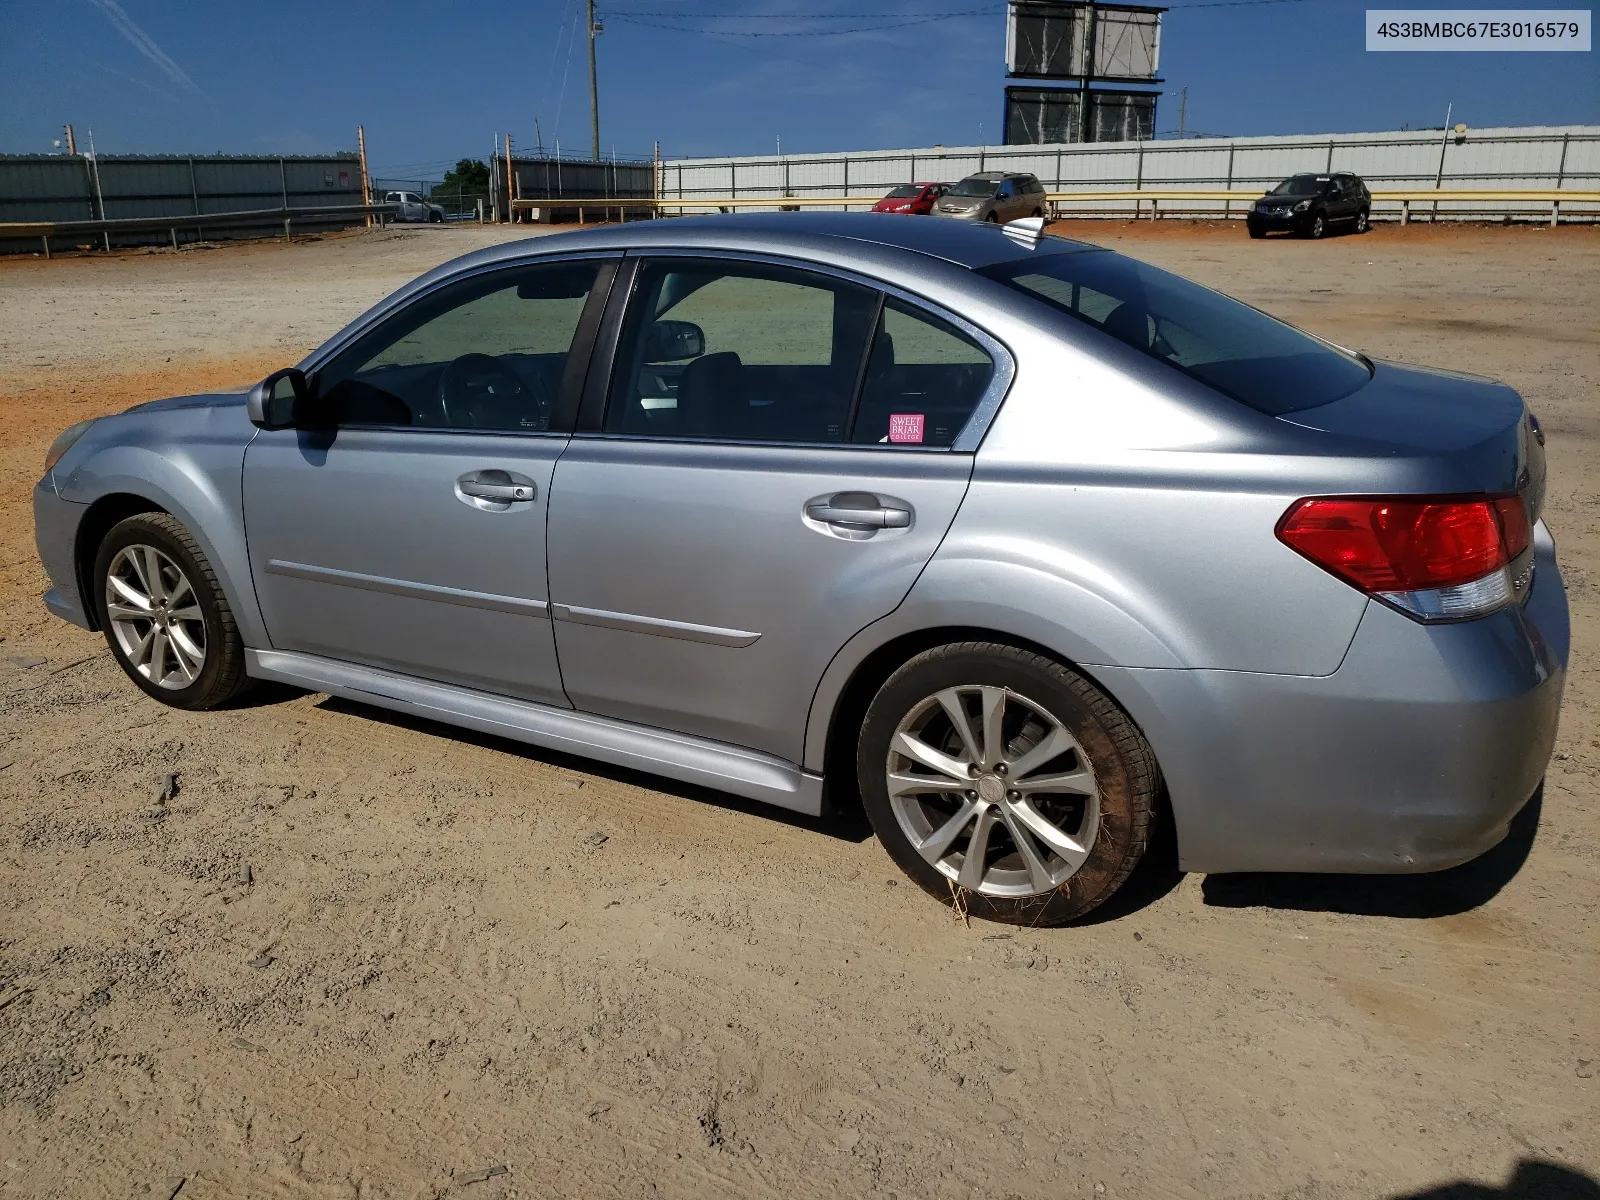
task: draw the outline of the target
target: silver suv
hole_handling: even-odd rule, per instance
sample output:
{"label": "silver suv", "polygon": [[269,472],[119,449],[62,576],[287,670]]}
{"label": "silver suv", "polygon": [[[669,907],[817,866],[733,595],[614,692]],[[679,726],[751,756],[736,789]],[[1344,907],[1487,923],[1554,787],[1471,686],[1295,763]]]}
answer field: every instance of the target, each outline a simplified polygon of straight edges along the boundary
{"label": "silver suv", "polygon": [[968,176],[953,186],[934,208],[934,215],[967,220],[1005,223],[1013,220],[1044,216],[1048,200],[1043,184],[1033,175],[1024,173],[986,172]]}
{"label": "silver suv", "polygon": [[775,214],[636,223],[505,244],[436,268],[249,393],[163,399],[71,428],[52,447],[33,499],[50,612],[104,635],[133,684],[162,703],[202,710],[230,700],[253,679],[272,679],[816,813],[862,804],[887,853],[927,891],[978,916],[1041,925],[1078,918],[1114,894],[1169,819],[1184,867],[1200,871],[1419,871],[1459,864],[1495,844],[1540,783],[1555,736],[1569,641],[1565,591],[1546,524],[1544,435],[1516,392],[1492,381],[1368,360],[1133,258],[1033,232],[845,214]]}

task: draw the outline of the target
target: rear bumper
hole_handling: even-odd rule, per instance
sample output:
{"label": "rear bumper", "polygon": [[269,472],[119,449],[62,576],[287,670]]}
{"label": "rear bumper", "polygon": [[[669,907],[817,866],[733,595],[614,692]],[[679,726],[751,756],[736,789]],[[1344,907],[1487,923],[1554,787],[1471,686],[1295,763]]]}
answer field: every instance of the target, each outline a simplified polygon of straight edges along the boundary
{"label": "rear bumper", "polygon": [[44,594],[44,604],[52,614],[86,629],[93,628],[85,609],[78,582],[75,561],[75,549],[78,526],[87,506],[62,499],[56,492],[48,476],[34,488],[35,541],[40,559],[53,586]]}
{"label": "rear bumper", "polygon": [[1142,723],[1167,777],[1184,869],[1203,871],[1416,872],[1448,868],[1475,858],[1505,837],[1511,819],[1540,785],[1557,731],[1569,642],[1567,600],[1550,537],[1542,524],[1536,530],[1536,575],[1525,605],[1462,624],[1425,626],[1379,604],[1369,604],[1345,660],[1333,675],[1318,678],[1215,671],[1099,670],[1102,681]]}

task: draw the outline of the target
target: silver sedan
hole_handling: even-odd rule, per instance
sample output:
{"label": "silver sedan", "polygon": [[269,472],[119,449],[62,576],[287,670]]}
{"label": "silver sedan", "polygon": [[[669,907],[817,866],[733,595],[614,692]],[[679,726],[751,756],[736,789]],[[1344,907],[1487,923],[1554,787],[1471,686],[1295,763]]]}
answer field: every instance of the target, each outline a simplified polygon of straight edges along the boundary
{"label": "silver sedan", "polygon": [[248,394],[163,399],[69,429],[52,447],[34,501],[50,611],[104,636],[134,685],[171,706],[211,709],[259,679],[276,680],[819,814],[862,804],[886,851],[919,886],[976,916],[1039,925],[1077,919],[1117,892],[1165,821],[1192,871],[1420,872],[1464,862],[1494,845],[1541,782],[1555,734],[1568,649],[1567,601],[1543,511],[1544,434],[1516,392],[1492,381],[1368,360],[1168,273],[1090,245],[1043,236],[1036,221],[1000,228],[865,215],[769,215],[645,222],[512,243],[458,259],[420,278]]}

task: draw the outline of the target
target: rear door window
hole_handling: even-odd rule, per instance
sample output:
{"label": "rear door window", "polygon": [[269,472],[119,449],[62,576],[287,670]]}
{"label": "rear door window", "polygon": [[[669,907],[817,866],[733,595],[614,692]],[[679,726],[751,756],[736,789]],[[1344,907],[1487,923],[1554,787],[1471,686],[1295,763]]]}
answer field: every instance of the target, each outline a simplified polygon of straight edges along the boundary
{"label": "rear door window", "polygon": [[603,432],[632,436],[817,444],[872,444],[898,448],[948,448],[965,427],[994,376],[995,362],[980,342],[951,323],[872,288],[823,274],[777,266],[708,260],[646,262],[638,271],[613,372]]}
{"label": "rear door window", "polygon": [[1020,259],[984,269],[980,272],[1079,320],[1263,413],[1279,415],[1325,404],[1354,392],[1372,377],[1366,360],[1221,294],[1111,251],[1091,250]]}
{"label": "rear door window", "polygon": [[820,274],[781,267],[710,260],[646,262],[637,274],[603,427],[605,432],[647,436],[797,442],[845,442],[851,406],[876,300],[873,290]]}
{"label": "rear door window", "polygon": [[878,443],[890,445],[948,447],[964,427],[993,378],[994,364],[988,352],[966,333],[940,319],[889,296],[885,301],[865,373],[851,440],[857,443]]}

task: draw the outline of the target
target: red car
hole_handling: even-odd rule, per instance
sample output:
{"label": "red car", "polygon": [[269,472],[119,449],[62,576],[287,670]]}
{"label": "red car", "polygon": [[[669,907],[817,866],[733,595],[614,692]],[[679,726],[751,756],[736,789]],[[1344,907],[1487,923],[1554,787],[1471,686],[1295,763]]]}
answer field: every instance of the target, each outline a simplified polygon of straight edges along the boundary
{"label": "red car", "polygon": [[882,213],[901,213],[913,215],[930,215],[935,202],[947,192],[951,185],[947,183],[916,183],[896,187],[874,205],[872,211]]}

